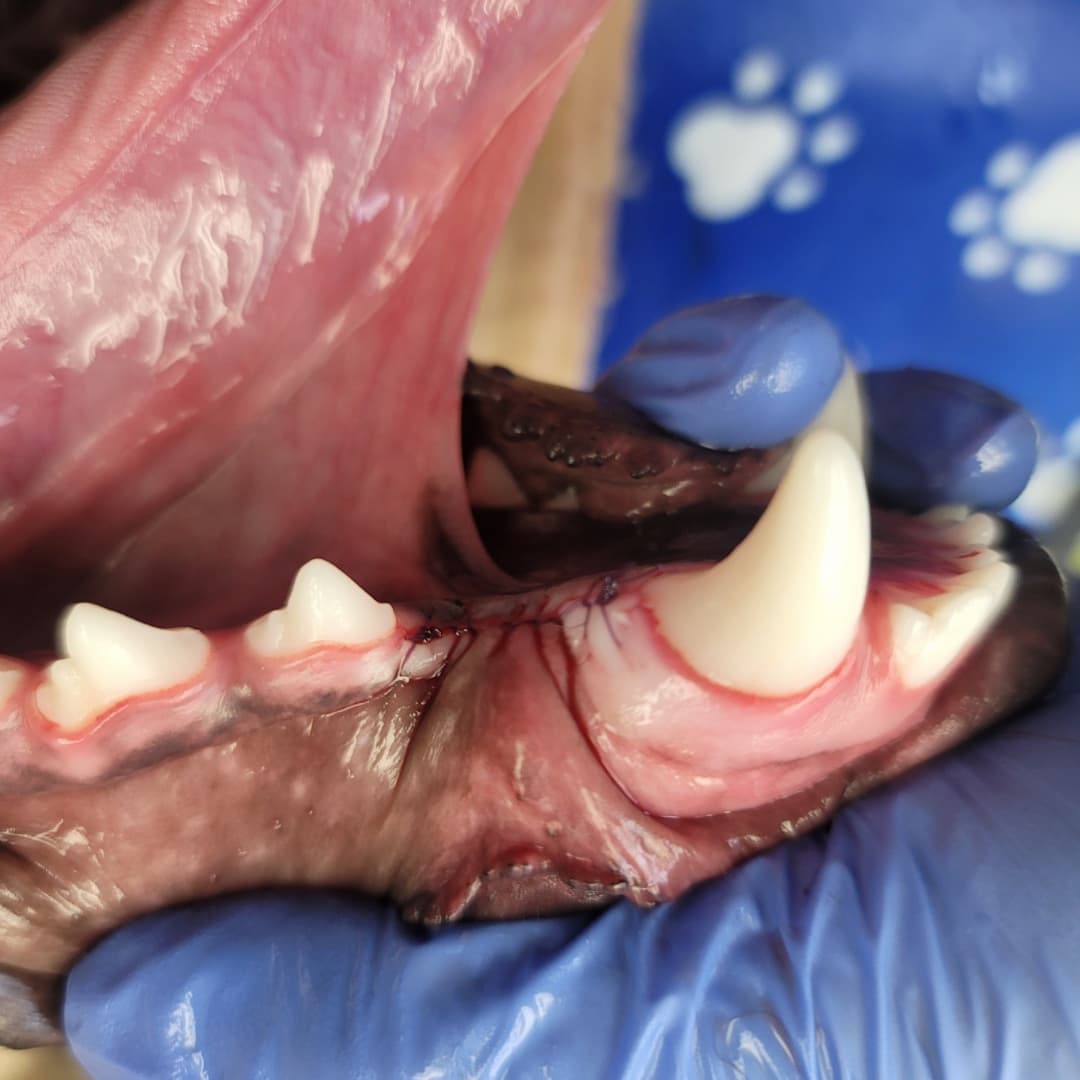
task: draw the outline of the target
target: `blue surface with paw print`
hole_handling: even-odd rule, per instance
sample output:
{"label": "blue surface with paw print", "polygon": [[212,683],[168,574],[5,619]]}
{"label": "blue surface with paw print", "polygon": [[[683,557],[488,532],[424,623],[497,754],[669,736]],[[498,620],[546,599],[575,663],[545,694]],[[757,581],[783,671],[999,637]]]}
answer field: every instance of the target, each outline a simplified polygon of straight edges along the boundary
{"label": "blue surface with paw print", "polygon": [[1080,105],[1077,100],[1076,57],[1080,55],[1080,3],[1072,0],[920,0],[888,5],[847,0],[652,0],[641,30],[629,177],[619,220],[619,277],[603,340],[602,364],[617,357],[646,326],[672,309],[733,292],[768,291],[803,296],[835,320],[861,364],[886,368],[911,363],[944,368],[986,381],[1030,407],[1045,428],[1045,462],[1053,467],[1030,497],[1029,517],[1053,522],[1080,489]]}

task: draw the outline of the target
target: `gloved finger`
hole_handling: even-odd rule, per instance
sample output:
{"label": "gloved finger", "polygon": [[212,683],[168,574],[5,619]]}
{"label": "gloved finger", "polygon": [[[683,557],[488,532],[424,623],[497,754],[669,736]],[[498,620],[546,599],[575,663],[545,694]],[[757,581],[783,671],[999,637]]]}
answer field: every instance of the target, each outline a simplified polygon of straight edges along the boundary
{"label": "gloved finger", "polygon": [[[578,970],[559,967],[563,949],[587,949],[589,917],[447,928],[433,936],[404,924],[388,906],[345,893],[286,891],[229,898],[142,919],[118,931],[76,966],[67,983],[65,1029],[75,1055],[96,1080],[171,1077],[283,1080],[294,1077],[524,1075],[514,1065],[547,1057],[553,1066],[578,1060],[589,1073],[588,1046],[562,1050],[531,1045],[523,1054],[517,1043],[552,1008],[568,1022],[580,1007],[598,1007]],[[592,1030],[600,1044],[613,1041],[618,1031],[614,1016]]]}
{"label": "gloved finger", "polygon": [[1038,439],[1034,421],[1019,405],[991,389],[961,377],[940,372],[911,368],[866,373],[863,384],[869,411],[871,438],[871,483],[876,493],[894,503],[914,510],[937,504],[963,504],[988,510],[1002,509],[1020,495],[1030,478],[1036,462]]}
{"label": "gloved finger", "polygon": [[630,404],[663,428],[710,447],[733,449],[773,446],[797,434],[818,414],[839,380],[844,368],[843,348],[835,327],[821,314],[800,300],[764,295],[730,298],[677,313],[650,328],[627,354],[600,378],[595,393]]}
{"label": "gloved finger", "polygon": [[1080,771],[1080,698],[1074,693],[847,809],[830,828],[756,858],[727,876],[649,913],[621,904],[598,916],[452,928],[430,936],[407,928],[380,906],[333,894],[236,899],[147,919],[117,933],[77,966],[69,982],[65,1023],[75,1051],[99,1080],[147,1076],[280,1078],[299,1075],[656,1077],[967,1076],[1080,1076],[1080,941],[1074,910],[1080,890],[1080,808],[1074,782]]}
{"label": "gloved finger", "polygon": [[[595,393],[630,404],[663,428],[707,446],[730,449],[772,446],[796,435],[816,417],[837,385],[845,362],[838,332],[820,313],[799,300],[763,295],[730,298],[677,313],[653,327],[598,382]],[[1037,432],[1032,418],[1015,402],[971,380],[939,372],[912,368],[863,375],[872,441],[870,485],[878,496],[913,511],[948,502],[995,511],[1014,501],[1029,481],[1037,457]]]}

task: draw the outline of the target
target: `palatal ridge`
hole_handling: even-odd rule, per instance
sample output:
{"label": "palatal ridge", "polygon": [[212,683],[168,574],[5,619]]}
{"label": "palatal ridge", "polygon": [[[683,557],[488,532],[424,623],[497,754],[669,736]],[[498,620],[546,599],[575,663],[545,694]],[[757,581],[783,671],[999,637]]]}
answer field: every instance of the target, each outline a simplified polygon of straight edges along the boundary
{"label": "palatal ridge", "polygon": [[[815,430],[801,439],[770,502],[751,532],[726,559],[709,567],[677,566],[629,574],[619,590],[624,619],[647,620],[685,662],[692,676],[715,689],[777,700],[808,692],[843,666],[872,610],[884,610],[891,640],[891,662],[899,683],[910,690],[923,689],[955,668],[1009,603],[1018,573],[996,549],[1003,528],[995,518],[956,507],[938,508],[916,519],[939,551],[942,573],[929,582],[871,574],[870,514],[862,461],[848,439],[831,430]],[[285,605],[236,631],[207,634],[193,628],[159,629],[90,603],[77,603],[59,620],[59,658],[40,670],[11,659],[0,674],[0,707],[48,737],[78,739],[116,712],[216,701],[241,692],[277,701],[312,694],[324,680],[349,701],[367,700],[400,680],[438,677],[462,639],[481,629],[540,617],[561,620],[568,636],[595,589],[575,582],[537,594],[477,602],[454,624],[432,625],[420,612],[379,602],[333,564],[316,558],[299,569]]]}

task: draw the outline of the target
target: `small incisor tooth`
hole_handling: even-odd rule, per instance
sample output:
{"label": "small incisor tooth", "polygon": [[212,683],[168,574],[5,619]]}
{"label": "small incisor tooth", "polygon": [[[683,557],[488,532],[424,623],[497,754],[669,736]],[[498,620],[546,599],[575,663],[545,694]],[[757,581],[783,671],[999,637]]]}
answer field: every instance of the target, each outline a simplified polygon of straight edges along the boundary
{"label": "small incisor tooth", "polygon": [[665,574],[646,584],[644,591],[662,632],[693,668],[715,683],[766,697],[784,697],[807,690],[833,672],[852,646],[860,621],[868,587],[870,540],[869,505],[861,462],[846,438],[832,431],[815,431],[796,447],[791,464],[766,510],[749,535],[727,558],[708,570]]}
{"label": "small incisor tooth", "polygon": [[1001,540],[1004,530],[1000,521],[985,513],[978,512],[948,526],[943,534],[946,539],[955,544],[979,547],[990,547]]}
{"label": "small incisor tooth", "polygon": [[251,624],[245,633],[249,647],[259,654],[272,657],[291,655],[320,644],[354,647],[370,646],[390,635],[396,626],[396,616],[391,605],[377,601],[339,569],[325,559],[314,559],[305,564],[297,573],[284,608],[271,612]]}
{"label": "small incisor tooth", "polygon": [[98,714],[128,698],[155,693],[189,682],[205,667],[210,654],[210,642],[202,632],[189,628],[159,629],[94,604],[80,603],[69,609],[61,619],[59,631],[61,658],[49,666],[35,696],[39,710],[62,729],[77,730]]}
{"label": "small incisor tooth", "polygon": [[14,695],[20,684],[25,677],[25,670],[20,666],[11,666],[3,663],[0,667],[0,708],[6,706]]}
{"label": "small incisor tooth", "polygon": [[904,684],[913,689],[924,685],[941,675],[983,636],[1007,605],[1015,586],[1017,571],[1005,561],[986,564],[956,577],[950,588],[938,595],[890,605],[889,612],[894,662]]}

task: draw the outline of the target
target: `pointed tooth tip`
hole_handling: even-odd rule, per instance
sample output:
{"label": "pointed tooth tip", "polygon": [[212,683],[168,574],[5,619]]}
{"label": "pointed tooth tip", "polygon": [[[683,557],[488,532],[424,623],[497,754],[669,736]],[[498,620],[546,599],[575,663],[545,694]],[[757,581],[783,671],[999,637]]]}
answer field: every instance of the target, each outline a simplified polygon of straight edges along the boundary
{"label": "pointed tooth tip", "polygon": [[294,576],[293,585],[308,581],[332,580],[340,582],[345,580],[350,584],[356,584],[348,576],[333,563],[321,557],[317,557],[308,560],[299,568]]}
{"label": "pointed tooth tip", "polygon": [[466,482],[470,505],[475,509],[514,509],[527,507],[528,503],[526,494],[503,459],[489,449],[482,447],[475,451],[469,464]]}
{"label": "pointed tooth tip", "polygon": [[894,663],[904,684],[913,689],[923,686],[942,675],[976,645],[1003,612],[1012,596],[1019,575],[1015,567],[1002,560],[982,566],[960,575],[950,589],[941,595],[905,603],[895,601],[889,608]]}
{"label": "pointed tooth tip", "polygon": [[44,671],[42,680],[34,693],[34,700],[39,711],[53,724],[65,731],[74,732],[88,725],[96,711],[91,693],[76,664],[70,658],[61,658],[49,664]]}
{"label": "pointed tooth tip", "polygon": [[999,543],[1004,535],[1004,527],[1000,520],[984,512],[977,512],[948,528],[945,533],[946,537],[954,543],[990,548]]}
{"label": "pointed tooth tip", "polygon": [[260,655],[277,658],[296,654],[318,645],[358,648],[372,645],[391,634],[398,623],[392,605],[377,601],[340,568],[324,558],[308,560],[296,573],[285,606],[253,622],[244,633],[250,648]]}
{"label": "pointed tooth tip", "polygon": [[191,681],[206,666],[211,647],[207,636],[192,628],[160,629],[96,604],[81,601],[68,608],[61,616],[58,627],[60,658],[48,667],[37,695],[40,710],[59,726],[69,729],[82,727],[96,714],[127,698],[164,691]]}
{"label": "pointed tooth tip", "polygon": [[865,399],[857,371],[849,360],[840,381],[823,408],[805,429],[794,437],[790,450],[749,484],[748,491],[755,494],[763,494],[775,491],[786,475],[795,457],[806,443],[825,433],[838,437],[847,443],[855,456],[861,472],[865,475],[868,471],[870,460],[867,413]]}
{"label": "pointed tooth tip", "polygon": [[870,538],[869,504],[861,461],[845,437],[825,429],[812,432],[797,446],[785,477],[753,530],[725,560],[706,570],[667,574],[650,582],[645,591],[662,632],[692,667],[711,681],[742,692],[769,697],[784,697],[807,691],[832,673],[847,655],[858,633],[869,580]]}
{"label": "pointed tooth tip", "polygon": [[57,626],[57,640],[58,652],[64,656],[70,656],[73,644],[77,649],[79,640],[87,630],[100,620],[102,615],[107,616],[111,613],[106,609],[88,602],[78,602],[65,608],[59,618]]}
{"label": "pointed tooth tip", "polygon": [[853,449],[864,472],[869,460],[868,413],[865,394],[856,368],[849,358],[845,358],[844,369],[840,379],[825,405],[811,424],[804,439],[817,430],[831,431],[842,436]]}
{"label": "pointed tooth tip", "polygon": [[797,465],[807,469],[811,464],[816,468],[838,469],[858,480],[858,484],[865,490],[865,479],[858,453],[845,436],[833,430],[822,428],[809,432],[794,449],[789,474]]}

